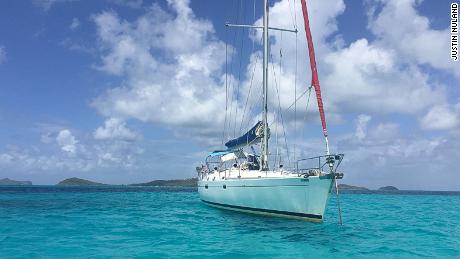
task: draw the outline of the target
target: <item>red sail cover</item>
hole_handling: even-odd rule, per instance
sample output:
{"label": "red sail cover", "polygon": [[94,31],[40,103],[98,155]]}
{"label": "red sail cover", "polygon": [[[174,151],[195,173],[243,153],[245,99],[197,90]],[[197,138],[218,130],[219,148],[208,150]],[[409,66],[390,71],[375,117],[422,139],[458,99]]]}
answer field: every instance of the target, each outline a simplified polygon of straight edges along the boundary
{"label": "red sail cover", "polygon": [[306,36],[308,45],[309,53],[310,63],[312,74],[312,80],[311,84],[314,88],[316,93],[317,101],[320,115],[323,131],[324,136],[327,137],[328,135],[326,124],[322,99],[321,94],[320,84],[319,82],[315,58],[313,42],[309,24],[308,12],[305,0],[301,0],[302,9],[303,13]]}

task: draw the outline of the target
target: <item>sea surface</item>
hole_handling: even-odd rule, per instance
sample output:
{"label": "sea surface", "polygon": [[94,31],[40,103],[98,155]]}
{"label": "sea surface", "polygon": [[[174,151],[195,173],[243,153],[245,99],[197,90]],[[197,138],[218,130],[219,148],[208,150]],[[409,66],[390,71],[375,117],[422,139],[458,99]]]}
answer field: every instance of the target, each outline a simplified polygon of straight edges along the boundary
{"label": "sea surface", "polygon": [[201,202],[195,189],[142,187],[61,187],[33,186],[29,187],[0,187],[0,258],[32,258],[137,257],[147,258],[170,257],[215,257],[340,258],[394,258],[437,257],[460,258],[460,193],[364,193],[343,193],[341,198],[344,226],[337,225],[336,198],[331,196],[324,224],[253,215],[210,208]]}

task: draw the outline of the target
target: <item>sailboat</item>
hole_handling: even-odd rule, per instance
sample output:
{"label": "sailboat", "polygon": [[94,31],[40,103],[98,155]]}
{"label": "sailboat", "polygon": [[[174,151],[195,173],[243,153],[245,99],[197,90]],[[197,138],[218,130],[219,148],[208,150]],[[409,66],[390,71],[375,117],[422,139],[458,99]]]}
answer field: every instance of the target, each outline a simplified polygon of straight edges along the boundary
{"label": "sailboat", "polygon": [[[286,168],[280,165],[275,168],[269,164],[269,141],[270,133],[268,117],[268,44],[269,30],[293,31],[297,34],[297,30],[269,27],[268,20],[268,12],[269,6],[267,0],[263,0],[263,26],[227,24],[227,26],[263,29],[263,105],[262,119],[245,134],[240,137],[232,139],[225,143],[226,149],[210,152],[204,163],[196,168],[198,175],[198,190],[201,201],[210,206],[237,211],[307,220],[319,222],[323,222],[327,201],[334,186],[338,198],[338,191],[337,180],[343,178],[343,173],[338,173],[337,169],[341,163],[344,155],[330,153],[326,123],[317,70],[312,37],[309,25],[307,6],[305,0],[301,1],[312,76],[311,86],[315,91],[325,143],[325,153],[295,161],[295,168]],[[257,154],[253,146],[260,145],[260,153]],[[339,206],[340,223],[341,218]]]}

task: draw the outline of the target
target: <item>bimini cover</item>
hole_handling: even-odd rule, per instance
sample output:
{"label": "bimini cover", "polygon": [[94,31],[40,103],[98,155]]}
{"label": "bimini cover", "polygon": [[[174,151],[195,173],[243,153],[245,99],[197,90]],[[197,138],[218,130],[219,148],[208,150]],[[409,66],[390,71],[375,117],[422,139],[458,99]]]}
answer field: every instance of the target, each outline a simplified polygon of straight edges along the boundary
{"label": "bimini cover", "polygon": [[227,154],[221,157],[222,162],[224,162],[237,159],[238,158],[234,153],[231,153]]}
{"label": "bimini cover", "polygon": [[231,153],[233,151],[229,151],[227,150],[223,151],[217,150],[218,151],[214,151],[210,153],[209,153],[208,157],[212,157],[221,156]]}
{"label": "bimini cover", "polygon": [[263,124],[260,120],[254,127],[250,129],[247,133],[240,137],[235,139],[229,140],[225,145],[229,150],[233,150],[242,148],[242,147],[254,144],[259,143],[263,137],[264,130],[263,129]]}
{"label": "bimini cover", "polygon": [[232,152],[224,155],[221,157],[221,161],[224,162],[237,159],[240,158],[246,158],[246,157],[245,153],[241,150],[236,150]]}

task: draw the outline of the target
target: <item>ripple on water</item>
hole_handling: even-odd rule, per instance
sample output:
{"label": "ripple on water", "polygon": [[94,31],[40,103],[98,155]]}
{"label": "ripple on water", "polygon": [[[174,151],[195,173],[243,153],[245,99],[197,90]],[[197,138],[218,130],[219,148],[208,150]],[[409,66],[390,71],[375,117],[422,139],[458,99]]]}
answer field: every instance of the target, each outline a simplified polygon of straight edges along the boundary
{"label": "ripple on water", "polygon": [[150,257],[207,256],[240,257],[246,256],[259,257],[420,257],[428,256],[445,257],[460,257],[460,226],[457,213],[460,206],[460,196],[422,195],[343,194],[342,201],[344,226],[337,225],[337,213],[334,196],[329,202],[325,222],[320,224],[294,220],[266,217],[221,210],[209,207],[199,201],[197,193],[190,190],[149,188],[85,189],[57,189],[49,188],[45,190],[34,189],[22,192],[17,190],[0,193],[0,257],[82,257],[107,256],[126,257],[139,256]]}

